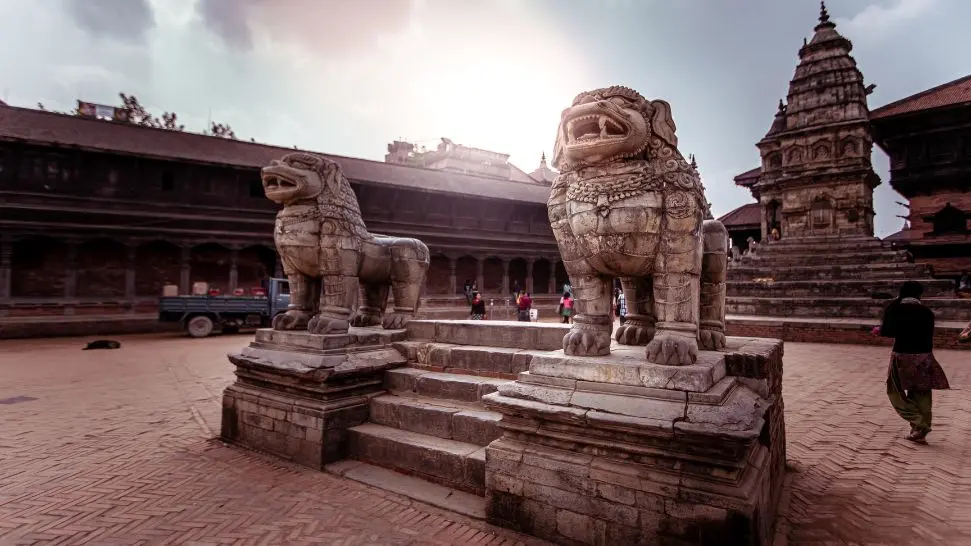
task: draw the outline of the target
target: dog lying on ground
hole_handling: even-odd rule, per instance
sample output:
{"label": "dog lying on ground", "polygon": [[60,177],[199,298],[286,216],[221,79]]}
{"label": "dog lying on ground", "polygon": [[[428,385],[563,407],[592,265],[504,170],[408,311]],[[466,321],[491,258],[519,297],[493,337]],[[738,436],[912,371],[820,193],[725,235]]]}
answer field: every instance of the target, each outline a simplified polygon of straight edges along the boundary
{"label": "dog lying on ground", "polygon": [[121,343],[117,341],[113,340],[96,340],[88,343],[82,350],[103,349],[117,349],[121,347]]}

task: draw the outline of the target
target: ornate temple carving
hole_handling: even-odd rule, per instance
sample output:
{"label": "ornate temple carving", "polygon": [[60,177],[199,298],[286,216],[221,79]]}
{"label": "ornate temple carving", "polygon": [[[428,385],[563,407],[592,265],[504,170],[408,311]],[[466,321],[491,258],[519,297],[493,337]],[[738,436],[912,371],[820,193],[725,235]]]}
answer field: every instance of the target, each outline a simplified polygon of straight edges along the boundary
{"label": "ornate temple carving", "polygon": [[[771,202],[784,204],[774,219],[763,214],[762,236],[765,241],[773,229],[778,229],[783,237],[825,236],[873,236],[873,220],[872,191],[880,182],[870,163],[872,144],[869,125],[867,101],[868,88],[851,54],[852,43],[838,33],[823,4],[813,37],[799,50],[800,61],[791,80],[787,100],[781,102],[770,129],[758,145],[762,159],[762,174],[754,190],[765,210]],[[833,210],[824,210],[815,204],[823,194],[831,195],[826,200]]]}

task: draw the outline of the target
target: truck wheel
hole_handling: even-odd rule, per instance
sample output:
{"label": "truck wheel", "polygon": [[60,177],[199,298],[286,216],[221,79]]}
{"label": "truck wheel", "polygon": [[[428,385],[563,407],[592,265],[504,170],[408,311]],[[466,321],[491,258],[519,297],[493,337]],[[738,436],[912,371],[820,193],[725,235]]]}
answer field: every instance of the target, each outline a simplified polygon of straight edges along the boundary
{"label": "truck wheel", "polygon": [[214,328],[214,323],[208,316],[200,315],[191,318],[186,325],[186,330],[190,336],[197,338],[203,338],[209,336],[212,332]]}

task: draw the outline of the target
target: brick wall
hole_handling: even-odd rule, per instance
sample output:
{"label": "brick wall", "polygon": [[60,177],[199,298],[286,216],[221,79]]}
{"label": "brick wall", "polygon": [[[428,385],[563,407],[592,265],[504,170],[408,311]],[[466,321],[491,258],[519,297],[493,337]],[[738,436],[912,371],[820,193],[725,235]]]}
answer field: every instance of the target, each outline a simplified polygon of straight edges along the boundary
{"label": "brick wall", "polygon": [[96,240],[87,242],[78,247],[76,261],[77,278],[76,297],[117,298],[125,297],[125,288],[127,264],[127,250],[125,246],[118,242],[107,240]]}
{"label": "brick wall", "polygon": [[449,258],[439,255],[431,257],[429,269],[426,278],[426,294],[444,295],[451,293],[450,276],[450,263]]}
{"label": "brick wall", "polygon": [[67,266],[67,247],[61,242],[46,238],[32,238],[15,242],[12,256],[11,295],[15,298],[63,298]]}
{"label": "brick wall", "polygon": [[167,284],[179,285],[181,270],[181,249],[173,244],[161,241],[154,241],[137,248],[135,268],[135,281],[136,295],[143,297],[157,297],[161,295],[163,286]]}

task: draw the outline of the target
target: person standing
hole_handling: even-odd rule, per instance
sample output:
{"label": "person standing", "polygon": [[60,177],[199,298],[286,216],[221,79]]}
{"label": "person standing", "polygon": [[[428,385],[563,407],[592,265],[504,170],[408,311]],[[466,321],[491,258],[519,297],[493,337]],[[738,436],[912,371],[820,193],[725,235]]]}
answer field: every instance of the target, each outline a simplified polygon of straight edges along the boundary
{"label": "person standing", "polygon": [[486,317],[485,303],[478,292],[474,292],[472,298],[470,316],[471,320],[484,320]]}
{"label": "person standing", "polygon": [[625,323],[627,311],[627,307],[626,298],[624,292],[620,291],[618,294],[618,315],[620,324],[622,325]]}
{"label": "person standing", "polygon": [[532,301],[528,292],[523,292],[521,296],[518,299],[518,321],[531,322],[530,313],[532,305]]}
{"label": "person standing", "polygon": [[888,305],[884,312],[881,325],[873,332],[881,336],[893,338],[894,342],[888,369],[887,392],[891,404],[900,417],[912,424],[907,440],[920,444],[926,444],[926,438],[932,427],[932,391],[949,389],[949,383],[943,370],[933,354],[933,338],[935,326],[934,313],[920,301],[923,290],[919,282],[907,281],[900,288],[899,297]]}
{"label": "person standing", "polygon": [[569,292],[564,292],[561,298],[558,308],[558,313],[562,318],[562,323],[567,324],[571,323],[573,312],[574,300]]}

